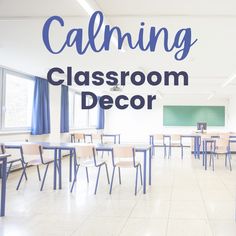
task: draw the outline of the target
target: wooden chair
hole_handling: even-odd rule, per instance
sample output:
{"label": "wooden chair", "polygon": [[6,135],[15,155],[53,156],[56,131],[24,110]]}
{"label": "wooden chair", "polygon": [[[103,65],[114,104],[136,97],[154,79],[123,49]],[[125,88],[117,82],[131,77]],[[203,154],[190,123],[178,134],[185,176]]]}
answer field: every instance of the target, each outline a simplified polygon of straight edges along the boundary
{"label": "wooden chair", "polygon": [[165,158],[167,153],[166,146],[166,145],[164,141],[164,135],[162,134],[154,134],[153,137],[153,143],[154,147],[164,147],[164,156]]}
{"label": "wooden chair", "polygon": [[229,161],[230,172],[232,170],[231,159],[231,155],[229,143],[229,139],[221,138],[217,138],[219,139],[215,139],[215,146],[213,150],[210,160],[209,164],[210,166],[212,162],[212,168],[214,172],[214,157],[217,156],[221,155],[225,155],[225,165],[227,168],[227,161]]}
{"label": "wooden chair", "polygon": [[78,143],[85,142],[85,137],[84,133],[75,133],[74,136],[74,142],[80,142]]}
{"label": "wooden chair", "polygon": [[115,146],[113,147],[112,156],[112,161],[113,169],[111,182],[110,189],[110,193],[111,195],[112,191],[114,176],[116,167],[118,167],[119,177],[119,182],[121,185],[121,173],[120,169],[123,168],[135,168],[136,170],[135,189],[135,195],[137,194],[138,170],[140,170],[140,174],[141,186],[142,184],[142,174],[141,163],[136,161],[135,158],[135,149],[131,146]]}
{"label": "wooden chair", "polygon": [[183,159],[183,147],[181,135],[177,134],[172,134],[170,137],[169,152],[171,155],[171,148],[174,147],[179,147],[181,150],[181,159]]}
{"label": "wooden chair", "polygon": [[[199,145],[200,145],[201,150],[203,150],[203,148],[202,143],[203,139],[211,139],[212,138],[212,134],[202,134],[201,137]],[[207,150],[212,151],[214,147],[213,147],[211,143],[208,143],[207,146]]]}
{"label": "wooden chair", "polygon": [[79,146],[75,146],[74,154],[75,158],[75,163],[76,167],[74,179],[70,190],[72,193],[77,177],[78,171],[80,166],[83,167],[85,167],[86,171],[87,181],[89,183],[88,167],[94,167],[98,168],[98,170],[95,188],[94,193],[95,195],[97,192],[98,182],[99,180],[100,170],[102,166],[105,166],[107,176],[108,184],[110,184],[109,175],[106,161],[104,160],[99,160],[97,157],[96,151],[94,146],[92,145],[81,146],[77,145]]}
{"label": "wooden chair", "polygon": [[23,169],[22,174],[19,181],[17,186],[17,190],[19,189],[22,179],[26,172],[26,168],[29,166],[36,166],[37,168],[38,176],[40,182],[41,180],[41,178],[39,166],[42,165],[46,165],[46,167],[41,185],[40,190],[41,191],[43,190],[44,184],[48,169],[49,165],[54,162],[54,159],[52,158],[47,158],[43,157],[43,150],[41,146],[37,144],[29,144],[31,143],[22,145],[21,150],[22,159],[23,165]]}
{"label": "wooden chair", "polygon": [[91,141],[94,145],[94,143],[102,144],[103,142],[102,138],[102,134],[94,133],[92,133],[91,136]]}
{"label": "wooden chair", "polygon": [[230,138],[230,133],[220,133],[219,136],[221,139],[225,139],[229,140]]}
{"label": "wooden chair", "polygon": [[[23,163],[22,158],[17,158],[11,155],[9,155],[7,161],[8,168],[7,169],[7,179],[11,171],[12,165],[18,162],[19,162],[19,165],[20,163],[23,168]],[[0,154],[7,154],[6,151],[5,146],[4,144],[0,144]],[[26,180],[27,180],[27,176],[25,172],[25,176],[24,174]]]}

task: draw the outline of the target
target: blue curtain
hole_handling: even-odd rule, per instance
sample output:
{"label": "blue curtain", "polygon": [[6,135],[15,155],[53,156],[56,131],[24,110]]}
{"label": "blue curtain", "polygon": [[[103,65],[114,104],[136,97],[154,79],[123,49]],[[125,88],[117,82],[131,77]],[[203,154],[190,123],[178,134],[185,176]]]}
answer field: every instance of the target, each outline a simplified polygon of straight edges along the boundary
{"label": "blue curtain", "polygon": [[[102,109],[98,104],[98,118],[97,125],[97,129],[104,129],[105,123],[105,113],[104,109]],[[98,97],[98,101],[100,98],[101,97]]]}
{"label": "blue curtain", "polygon": [[49,89],[48,82],[46,79],[38,78],[40,77],[35,77],[34,97],[33,106],[32,121],[31,130],[31,134],[34,135],[49,134],[50,132],[50,118],[49,97]]}
{"label": "blue curtain", "polygon": [[61,90],[61,112],[60,129],[61,133],[64,133],[69,132],[69,102],[68,91],[68,87],[64,85],[62,85]]}

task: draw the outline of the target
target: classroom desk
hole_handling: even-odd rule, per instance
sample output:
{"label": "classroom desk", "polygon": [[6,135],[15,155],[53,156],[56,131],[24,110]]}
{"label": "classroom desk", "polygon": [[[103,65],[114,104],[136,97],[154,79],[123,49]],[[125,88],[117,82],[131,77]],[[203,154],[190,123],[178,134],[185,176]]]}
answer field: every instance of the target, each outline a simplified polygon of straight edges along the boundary
{"label": "classroom desk", "polygon": [[[74,153],[75,147],[75,145],[80,145],[84,146],[89,144],[81,143],[57,143],[39,142],[35,142],[33,143],[41,145],[44,149],[50,150],[54,150],[54,181],[53,190],[57,189],[57,179],[58,177],[59,189],[62,189],[62,181],[61,160],[61,152],[62,150],[66,150],[70,151],[70,181],[72,178],[72,158]],[[149,177],[149,185],[151,185],[151,167],[152,169],[151,162],[151,145],[129,144],[131,143],[127,144],[130,145],[134,146],[136,152],[140,152],[143,153],[144,157],[143,162],[143,192],[145,195],[146,191],[147,165],[148,163]],[[114,145],[118,145],[120,144],[116,144],[112,145],[112,144],[99,144],[95,145],[97,151],[101,151],[112,152],[113,148]],[[5,148],[21,149],[22,144],[26,144],[30,142],[8,142],[6,143],[5,144]],[[75,164],[74,167],[74,171],[73,171],[75,174]]]}
{"label": "classroom desk", "polygon": [[1,176],[2,181],[1,192],[1,202],[0,217],[1,217],[5,216],[5,211],[6,195],[6,189],[7,173],[7,157],[11,156],[8,154],[0,154],[0,160]]}
{"label": "classroom desk", "polygon": [[[129,143],[128,145],[132,146],[134,147],[136,152],[143,153],[143,191],[144,195],[146,193],[147,171],[147,165],[148,163],[149,181],[149,185],[151,185],[151,174],[152,170],[151,159],[151,146],[149,145],[141,144]],[[96,146],[96,150],[99,151],[105,151],[112,152],[114,145],[113,145],[111,144],[108,145],[106,144],[102,145],[100,145]],[[114,144],[116,145],[120,145],[118,144]],[[147,160],[148,158],[148,162]]]}
{"label": "classroom desk", "polygon": [[[215,135],[214,138],[206,138],[202,139],[203,150],[202,153],[203,158],[202,162],[203,160],[203,165],[205,168],[206,171],[207,169],[207,155],[208,151],[211,151],[212,153],[212,149],[214,149],[216,144]],[[236,140],[234,139],[229,139],[229,153],[231,153],[230,144],[232,143],[236,143]],[[207,150],[207,144],[210,144],[211,146],[211,150]],[[230,136],[230,138],[235,138],[235,136]],[[209,154],[212,155],[212,154],[213,153]]]}
{"label": "classroom desk", "polygon": [[62,150],[66,150],[70,151],[70,172],[69,177],[70,183],[72,180],[72,162],[73,152],[72,154],[73,149],[69,147],[59,143],[39,142],[7,142],[3,144],[5,144],[5,148],[8,149],[20,149],[20,152],[23,144],[28,144],[30,143],[42,145],[43,149],[49,150],[53,150],[54,152],[54,176],[53,189],[56,190],[57,188],[57,170],[59,173],[58,172],[59,179],[58,184],[59,184],[58,188],[60,189],[62,188],[61,171],[61,152]]}
{"label": "classroom desk", "polygon": [[[194,145],[194,149],[196,149],[196,154],[194,150],[194,152],[197,157],[200,158],[201,149],[202,139],[202,134],[198,134],[197,136],[196,134],[196,138],[198,135],[198,139],[197,137],[195,141],[196,143]],[[234,141],[232,140],[236,139],[236,135],[230,135],[229,137],[230,141]],[[221,137],[217,135],[213,135],[212,134],[211,139],[216,139]]]}
{"label": "classroom desk", "polygon": [[106,133],[108,134],[102,134],[102,139],[104,137],[108,137],[109,139],[109,137],[113,138],[114,142],[114,144],[118,144],[116,143],[120,144],[120,134],[110,134]]}
{"label": "classroom desk", "polygon": [[211,150],[208,150],[211,152],[210,155],[212,155],[212,151],[212,150],[215,146],[216,142],[216,140],[212,138],[203,138],[202,141],[202,148],[203,146],[202,155],[202,159],[203,163],[202,161],[204,168],[205,166],[205,170],[207,170],[207,153],[208,155],[207,145],[210,144],[211,148]]}
{"label": "classroom desk", "polygon": [[170,136],[168,135],[163,135],[163,145],[158,144],[160,145],[155,145],[154,142],[154,135],[149,135],[149,145],[151,145],[151,150],[152,156],[153,156],[155,152],[154,147],[164,147],[165,155],[166,157],[166,147],[164,139],[168,138],[169,140]]}
{"label": "classroom desk", "polygon": [[[105,134],[101,134],[102,139],[107,137],[108,138],[113,138],[113,143],[116,144],[118,144],[116,143],[120,144],[120,134],[114,133],[116,134],[111,134],[107,133]],[[91,142],[92,140],[92,133],[85,133],[84,136],[86,140],[86,137],[89,137]],[[75,142],[74,135],[76,133],[72,133],[70,134],[71,138],[71,142]]]}
{"label": "classroom desk", "polygon": [[200,142],[201,136],[198,134],[188,134],[184,135],[181,135],[182,140],[184,138],[189,138],[194,139],[194,157],[197,158],[197,157],[200,158],[200,144],[201,140]]}
{"label": "classroom desk", "polygon": [[[197,134],[188,134],[184,135],[180,135],[180,143],[182,143],[182,139],[185,138],[193,138],[194,140],[194,155],[195,159],[197,156],[199,159],[200,155],[200,140],[201,136]],[[164,141],[164,139],[169,139],[169,143],[171,143],[171,135],[169,134],[167,135],[163,135],[163,146],[164,148],[169,147],[169,151],[171,155],[171,145],[166,145]],[[154,147],[158,147],[160,145],[155,145],[154,142],[154,135],[149,135],[149,143],[152,147],[152,156],[154,153]]]}
{"label": "classroom desk", "polygon": [[[150,186],[151,184],[151,172],[152,167],[151,162],[151,146],[149,145],[145,145],[132,143],[124,144],[134,146],[136,152],[139,153],[143,153],[143,191],[144,195],[146,193],[147,173],[147,164],[148,166],[148,181]],[[99,152],[112,152],[114,145],[121,145],[119,144],[95,144],[96,151]],[[74,150],[75,145],[80,145],[82,146],[87,145],[89,144],[79,143],[61,143],[62,147]],[[58,172],[61,173],[61,171]],[[75,169],[74,172],[75,174]]]}

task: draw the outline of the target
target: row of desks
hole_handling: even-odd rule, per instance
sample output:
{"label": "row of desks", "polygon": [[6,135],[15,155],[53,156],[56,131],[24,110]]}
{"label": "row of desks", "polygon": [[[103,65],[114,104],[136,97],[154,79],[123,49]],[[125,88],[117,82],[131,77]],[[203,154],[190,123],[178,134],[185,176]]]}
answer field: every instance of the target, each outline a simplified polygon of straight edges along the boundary
{"label": "row of desks", "polygon": [[[38,142],[32,142],[41,145],[43,149],[50,150],[54,150],[54,175],[53,188],[54,190],[58,189],[62,189],[62,169],[61,167],[62,151],[69,151],[70,155],[69,156],[70,160],[69,165],[69,180],[71,183],[74,173],[75,175],[75,170],[76,166],[74,164],[74,158],[76,158],[74,155],[75,145],[79,145],[83,146],[88,144],[78,143],[60,143]],[[147,180],[150,186],[151,184],[152,167],[151,150],[151,146],[144,144],[135,144],[129,143],[129,145],[134,146],[136,153],[143,153],[143,193],[146,194]],[[22,145],[30,142],[5,142],[4,144],[6,149],[17,149],[21,150]],[[112,152],[114,145],[119,145],[121,144],[107,145],[102,144],[95,145],[97,152]],[[5,197],[2,198],[1,211],[5,211]],[[2,194],[5,196],[6,190],[6,185],[2,185]],[[4,164],[4,168],[6,171],[6,162],[7,158],[2,160]],[[3,216],[5,212],[2,212],[2,216]],[[5,180],[6,183],[6,179]]]}
{"label": "row of desks", "polygon": [[[116,144],[120,144],[120,134],[101,134],[101,137],[103,141],[105,137],[106,138],[111,138],[113,139],[113,143]],[[89,138],[90,143],[92,140],[92,133],[84,133],[85,140],[87,138]],[[71,142],[75,142],[75,133],[70,133],[70,138]]]}
{"label": "row of desks", "polygon": [[[193,140],[193,144],[194,142],[193,151],[195,159],[196,157],[200,158],[200,151],[201,141],[202,135],[200,134],[183,134],[185,135],[180,135],[180,144],[182,144],[182,140],[186,138],[194,139]],[[154,142],[154,135],[150,135],[149,138],[149,143],[152,147],[152,153],[154,153],[153,151],[156,146]],[[171,135],[167,134],[169,135],[163,135],[163,147],[164,145],[164,139],[168,139],[168,144],[165,145],[171,148]],[[236,135],[231,135],[230,138],[230,142],[235,143]],[[219,136],[211,136],[214,138],[219,138]]]}
{"label": "row of desks", "polygon": [[[87,145],[80,143],[60,143],[38,142],[33,143],[40,144],[45,150],[54,150],[54,176],[53,189],[62,189],[62,169],[61,167],[62,151],[69,151],[70,155],[69,156],[70,163],[69,161],[69,180],[71,183],[75,171],[74,158],[73,160],[74,154],[75,145]],[[152,177],[151,179],[152,172],[152,158],[153,148],[155,147],[154,140],[154,136],[150,134],[149,141],[149,145],[143,144],[128,144],[134,146],[136,152],[143,153],[143,193],[146,194],[147,177],[149,185],[151,185]],[[1,203],[1,210],[0,215],[3,216],[5,215],[5,207],[6,185],[6,176],[7,160],[7,156],[0,156],[0,161],[2,169],[2,180]],[[120,144],[120,134],[102,134],[102,137],[113,138],[113,139],[114,145],[96,144],[96,150],[102,152],[112,152],[113,146]],[[201,134],[192,134],[190,135],[181,135],[181,140],[185,138],[190,138],[194,140],[194,157],[200,157]],[[25,142],[5,142],[5,147],[9,149],[21,149],[22,145],[27,143]],[[91,138],[93,134],[85,134],[85,136]],[[171,135],[164,135],[165,138],[171,138]],[[206,153],[202,153],[205,155],[207,152],[206,147],[204,150]],[[71,134],[71,140],[73,141],[73,134]],[[231,138],[236,138],[236,136],[232,136]],[[207,161],[207,157],[203,160]],[[236,143],[236,140],[231,141]],[[205,163],[205,169],[207,166]]]}
{"label": "row of desks", "polygon": [[[214,138],[204,138],[206,139],[202,139],[202,145],[203,149],[202,154],[202,165],[204,166],[205,170],[207,170],[208,162],[208,151],[212,152],[211,151],[213,150],[208,150],[208,144],[210,144],[211,148],[214,148],[216,141],[216,139]],[[229,141],[229,148],[228,152],[231,153],[230,147],[232,143],[236,143],[236,139],[235,139],[236,137],[234,136],[233,135]]]}

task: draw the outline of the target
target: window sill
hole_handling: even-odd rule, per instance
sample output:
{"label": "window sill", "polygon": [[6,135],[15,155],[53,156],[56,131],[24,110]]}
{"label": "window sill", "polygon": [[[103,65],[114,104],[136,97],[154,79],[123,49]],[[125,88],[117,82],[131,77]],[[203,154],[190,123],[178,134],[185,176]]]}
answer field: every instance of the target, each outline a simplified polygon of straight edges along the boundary
{"label": "window sill", "polygon": [[0,131],[0,135],[7,135],[22,134],[30,134],[31,131],[27,130],[23,130],[13,131],[8,130],[4,131]]}
{"label": "window sill", "polygon": [[70,132],[77,131],[90,130],[96,130],[96,127],[91,127],[87,128],[76,128],[78,129],[74,128],[75,129],[72,128],[68,131]]}

